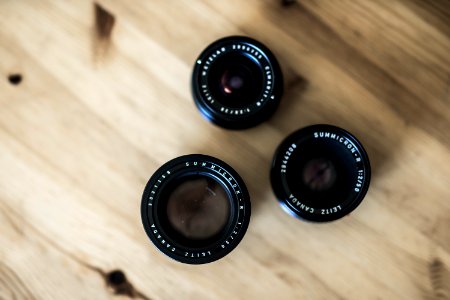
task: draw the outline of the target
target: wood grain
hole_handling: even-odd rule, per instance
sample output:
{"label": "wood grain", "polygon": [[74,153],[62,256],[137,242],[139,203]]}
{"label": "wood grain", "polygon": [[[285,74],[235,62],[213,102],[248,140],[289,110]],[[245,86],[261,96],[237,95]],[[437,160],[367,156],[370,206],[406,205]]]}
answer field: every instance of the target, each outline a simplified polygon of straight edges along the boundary
{"label": "wood grain", "polygon": [[[53,1],[0,1],[0,299],[413,299],[450,299],[450,2],[445,0],[350,1],[302,0],[286,5],[274,0],[184,1]],[[142,228],[139,210],[141,193],[150,175],[167,160],[187,153],[203,153],[219,157],[233,166],[247,182],[252,199],[252,218],[249,229],[240,246],[221,261],[202,266],[183,265],[167,259],[152,246]],[[373,167],[373,180],[367,197],[353,214],[330,224],[306,224],[286,215],[278,206],[270,188],[268,172],[274,149],[288,133],[313,123],[331,123],[355,133],[367,148]],[[286,81],[285,97],[277,113],[267,122],[249,130],[235,132],[218,128],[203,120],[191,100],[189,84],[193,63],[202,49],[217,38],[234,34],[250,35],[268,45],[280,61]]]}

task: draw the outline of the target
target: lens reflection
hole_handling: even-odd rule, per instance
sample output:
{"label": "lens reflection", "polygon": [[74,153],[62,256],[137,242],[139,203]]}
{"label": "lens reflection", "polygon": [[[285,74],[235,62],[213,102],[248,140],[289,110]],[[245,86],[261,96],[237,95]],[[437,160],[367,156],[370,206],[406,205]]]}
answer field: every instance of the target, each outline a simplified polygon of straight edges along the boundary
{"label": "lens reflection", "polygon": [[228,220],[230,212],[230,202],[229,197],[222,185],[211,178],[204,176],[183,181],[173,190],[168,199],[167,210],[168,221],[175,230],[187,238],[195,240],[207,239],[219,233],[224,227]]}
{"label": "lens reflection", "polygon": [[302,178],[305,185],[314,191],[324,191],[330,189],[336,181],[336,170],[334,164],[330,160],[322,158],[316,158],[318,159],[313,159],[307,162],[303,170]]}
{"label": "lens reflection", "polygon": [[226,94],[231,94],[241,89],[244,85],[245,84],[244,79],[242,72],[238,72],[235,70],[226,70],[222,76],[221,79],[221,83],[223,90]]}
{"label": "lens reflection", "polygon": [[257,63],[246,55],[236,53],[232,53],[219,58],[211,65],[208,80],[208,84],[213,98],[223,105],[232,108],[242,108],[257,101],[261,95],[263,88],[263,72]]}

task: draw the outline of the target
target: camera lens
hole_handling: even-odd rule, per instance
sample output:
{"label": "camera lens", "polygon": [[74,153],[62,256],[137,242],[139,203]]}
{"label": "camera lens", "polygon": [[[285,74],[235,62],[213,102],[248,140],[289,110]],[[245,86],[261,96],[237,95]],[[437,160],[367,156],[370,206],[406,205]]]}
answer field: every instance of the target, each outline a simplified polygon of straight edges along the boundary
{"label": "camera lens", "polygon": [[274,192],[283,208],[289,213],[295,216],[306,220],[320,222],[335,220],[353,211],[362,201],[368,189],[370,181],[370,165],[368,157],[362,145],[355,137],[345,130],[331,125],[314,125],[299,130],[288,136],[279,146],[274,157],[271,172],[271,181]]}
{"label": "camera lens", "polygon": [[250,201],[247,189],[243,181],[231,167],[218,159],[206,155],[194,154],[179,157],[167,162],[154,173],[147,184],[142,198],[141,213],[144,228],[151,241],[165,254],[178,261],[190,264],[199,264],[211,262],[223,257],[235,248],[243,237],[248,227],[250,216]]}
{"label": "camera lens", "polygon": [[283,82],[281,71],[278,62],[268,48],[259,42],[247,37],[233,36],[218,40],[210,45],[200,54],[194,67],[192,78],[192,88],[194,100],[202,115],[219,126],[232,129],[241,129],[254,126],[268,119],[275,111],[279,103],[282,94]]}

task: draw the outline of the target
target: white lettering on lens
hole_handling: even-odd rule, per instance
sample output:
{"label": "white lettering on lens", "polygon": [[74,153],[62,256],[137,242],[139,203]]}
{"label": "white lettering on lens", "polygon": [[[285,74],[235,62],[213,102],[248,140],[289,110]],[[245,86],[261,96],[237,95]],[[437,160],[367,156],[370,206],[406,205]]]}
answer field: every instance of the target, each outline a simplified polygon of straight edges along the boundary
{"label": "white lettering on lens", "polygon": [[294,150],[297,146],[294,142],[288,149],[285,153],[284,158],[281,163],[281,173],[286,173],[286,170],[289,159],[292,154]]}
{"label": "white lettering on lens", "polygon": [[356,162],[360,162],[362,160],[360,159],[358,150],[354,144],[349,140],[336,134],[329,132],[314,132],[313,134],[314,138],[326,138],[338,141],[340,143],[346,146],[346,147],[353,155]]}
{"label": "white lettering on lens", "polygon": [[323,215],[332,214],[337,212],[341,210],[341,206],[339,205],[328,209],[321,209],[321,214]]}
{"label": "white lettering on lens", "polygon": [[290,202],[296,207],[306,212],[310,213],[314,213],[314,208],[308,206],[302,203],[292,194],[289,197]]}

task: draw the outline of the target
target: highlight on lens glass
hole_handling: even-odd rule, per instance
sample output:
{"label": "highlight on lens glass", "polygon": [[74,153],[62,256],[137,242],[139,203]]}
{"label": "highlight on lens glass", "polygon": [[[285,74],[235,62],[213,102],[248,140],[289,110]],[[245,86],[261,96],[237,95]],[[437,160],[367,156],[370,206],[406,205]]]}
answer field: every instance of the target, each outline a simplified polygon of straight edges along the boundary
{"label": "highlight on lens glass", "polygon": [[366,152],[361,144],[353,135],[341,128],[329,125],[314,125],[299,130],[288,136],[279,146],[275,154],[271,170],[271,181],[273,190],[281,205],[289,214],[302,219],[319,222],[330,221],[340,218],[354,210],[362,201],[369,187],[371,173],[369,160]]}
{"label": "highlight on lens glass", "polygon": [[281,70],[275,57],[266,46],[255,40],[247,37],[234,36],[221,39],[208,46],[200,55],[195,64],[192,77],[192,89],[194,100],[202,115],[217,125],[231,129],[242,129],[254,126],[268,119],[275,111],[279,104],[283,89],[283,82]]}
{"label": "highlight on lens glass", "polygon": [[141,216],[146,233],[158,249],[168,256],[180,262],[191,264],[200,264],[212,262],[225,256],[237,246],[246,232],[250,218],[250,198],[246,187],[242,179],[229,165],[218,159],[205,155],[193,154],[176,158],[166,163],[155,172],[148,182],[144,191],[141,204]]}

